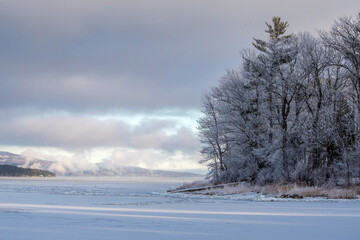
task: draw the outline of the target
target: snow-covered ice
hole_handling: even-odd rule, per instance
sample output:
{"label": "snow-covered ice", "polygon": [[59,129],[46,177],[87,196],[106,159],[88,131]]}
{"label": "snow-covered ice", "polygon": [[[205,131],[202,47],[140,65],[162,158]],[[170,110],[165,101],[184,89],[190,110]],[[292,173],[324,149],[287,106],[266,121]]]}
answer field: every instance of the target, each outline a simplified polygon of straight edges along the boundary
{"label": "snow-covered ice", "polygon": [[221,197],[216,197],[166,193],[166,190],[180,183],[174,180],[135,179],[91,178],[63,178],[45,179],[23,178],[0,178],[0,239],[34,239],[38,240],[47,239],[150,239],[198,239],[244,239],[248,240],[275,239],[323,239],[330,240],[335,239],[360,240],[360,200],[334,201],[317,200],[287,201],[252,194]]}

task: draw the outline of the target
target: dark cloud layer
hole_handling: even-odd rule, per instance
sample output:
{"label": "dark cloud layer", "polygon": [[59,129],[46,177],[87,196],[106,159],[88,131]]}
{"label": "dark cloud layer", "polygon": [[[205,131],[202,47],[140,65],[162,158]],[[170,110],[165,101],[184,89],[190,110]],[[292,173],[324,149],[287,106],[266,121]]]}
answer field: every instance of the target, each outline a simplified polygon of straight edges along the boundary
{"label": "dark cloud layer", "polygon": [[236,67],[240,62],[239,50],[250,45],[252,36],[263,36],[264,21],[269,21],[273,15],[280,15],[287,19],[294,30],[310,30],[329,25],[336,16],[353,13],[353,9],[360,6],[358,1],[337,2],[319,1],[252,1],[188,1],[146,0],[136,1],[97,0],[79,1],[64,0],[60,1],[34,0],[28,1],[12,0],[0,2],[0,53],[0,107],[34,106],[43,109],[55,108],[70,111],[82,111],[91,109],[106,110],[115,108],[130,109],[187,108],[197,108],[202,91],[214,84],[226,68]]}

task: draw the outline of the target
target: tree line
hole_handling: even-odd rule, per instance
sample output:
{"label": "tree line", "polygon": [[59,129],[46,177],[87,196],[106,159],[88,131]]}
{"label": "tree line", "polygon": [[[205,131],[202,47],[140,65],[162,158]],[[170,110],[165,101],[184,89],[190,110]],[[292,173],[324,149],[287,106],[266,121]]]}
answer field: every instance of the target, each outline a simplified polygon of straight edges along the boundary
{"label": "tree line", "polygon": [[0,165],[0,176],[9,176],[14,177],[27,176],[46,177],[54,177],[56,176],[55,173],[45,170],[35,169],[29,168],[25,168],[9,165]]}
{"label": "tree line", "polygon": [[337,19],[329,32],[319,32],[316,36],[309,33],[287,34],[288,23],[275,16],[270,23],[266,23],[267,40],[253,39],[253,49],[242,50],[242,64],[239,69],[227,71],[216,86],[204,94],[202,100],[202,116],[198,121],[199,139],[201,143],[202,163],[207,165],[209,169],[208,177],[216,183],[244,181],[259,184],[279,182],[294,182],[315,185],[333,184],[344,185],[359,181],[360,172],[360,13],[354,17],[345,17]]}

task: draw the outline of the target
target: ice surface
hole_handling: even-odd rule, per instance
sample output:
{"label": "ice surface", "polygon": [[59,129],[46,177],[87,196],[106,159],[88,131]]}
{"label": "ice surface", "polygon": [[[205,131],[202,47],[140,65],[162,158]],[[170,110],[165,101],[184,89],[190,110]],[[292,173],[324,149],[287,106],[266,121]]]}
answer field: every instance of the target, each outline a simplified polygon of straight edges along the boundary
{"label": "ice surface", "polygon": [[326,201],[322,199],[306,199],[301,201],[283,200],[251,194],[216,197],[166,193],[166,190],[179,184],[178,180],[170,180],[107,178],[98,179],[94,178],[56,178],[52,179],[16,178],[0,178],[0,239],[34,239],[38,240],[47,239],[105,239],[187,239],[244,239],[248,240],[275,239],[353,239],[360,240],[360,200],[348,200]]}

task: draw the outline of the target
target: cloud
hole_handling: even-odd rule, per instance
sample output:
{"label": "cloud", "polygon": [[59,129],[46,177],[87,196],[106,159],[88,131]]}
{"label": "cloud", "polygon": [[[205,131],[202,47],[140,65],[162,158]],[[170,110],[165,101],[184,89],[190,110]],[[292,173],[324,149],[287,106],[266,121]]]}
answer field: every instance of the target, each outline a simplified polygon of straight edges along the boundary
{"label": "cloud", "polygon": [[136,166],[151,169],[177,170],[196,169],[204,169],[204,166],[201,166],[198,162],[201,157],[198,152],[188,153],[177,152],[175,153],[169,153],[162,151],[146,150],[140,151],[128,149],[119,149],[114,151],[112,155],[106,160],[103,162],[111,165],[130,166]]}
{"label": "cloud", "polygon": [[[83,174],[90,173],[97,173],[101,169],[113,170],[116,172],[120,172],[122,167],[135,166],[150,169],[175,170],[180,170],[184,171],[188,170],[197,172],[205,170],[205,167],[199,164],[200,154],[196,152],[190,153],[172,152],[167,152],[159,150],[148,149],[142,150],[120,148],[114,149],[109,148],[105,151],[100,151],[100,158],[98,162],[92,162],[91,151],[67,156],[60,154],[55,155],[28,148],[21,153],[21,156],[26,159],[26,163],[21,166],[23,167],[38,168],[42,169],[45,168],[50,171],[54,171],[59,175],[65,175],[70,173],[74,174],[75,173]],[[48,164],[44,165],[35,161],[37,159],[52,161]]]}
{"label": "cloud", "polygon": [[[145,119],[134,125],[122,120],[114,119],[100,120],[85,116],[52,116],[48,117],[38,116],[19,116],[12,119],[4,115],[0,127],[0,144],[7,145],[50,147],[57,147],[74,150],[85,149],[89,149],[97,147],[126,147],[136,149],[157,149],[171,152],[176,151],[193,152],[198,150],[195,133],[185,126],[178,130],[176,126],[182,123],[175,120]],[[170,135],[166,133],[166,129],[172,129],[174,133]]]}
{"label": "cloud", "polygon": [[168,137],[167,141],[164,141],[162,148],[170,152],[183,151],[185,151],[189,149],[193,149],[194,151],[199,150],[199,145],[195,136],[194,137],[194,132],[193,132],[188,128],[183,127],[174,135]]}
{"label": "cloud", "polygon": [[4,108],[23,107],[36,107],[44,110],[51,109],[61,109],[72,112],[79,112],[93,111],[105,113],[112,109],[128,109],[144,111],[147,109],[165,109],[170,107],[187,108],[191,108],[195,105],[192,99],[200,97],[200,92],[197,97],[193,91],[183,91],[180,86],[176,91],[169,86],[169,92],[152,81],[131,78],[126,76],[74,76],[66,77],[46,75],[44,76],[37,76],[32,79],[26,78],[0,82],[0,107]]}
{"label": "cloud", "polygon": [[0,69],[2,76],[0,83],[0,107],[35,107],[41,109],[60,109],[71,112],[94,110],[105,112],[112,109],[130,109],[139,111],[169,108],[199,108],[201,93],[215,84],[226,68],[236,68],[241,62],[239,50],[251,46],[252,37],[264,37],[265,21],[270,21],[273,15],[280,15],[290,23],[290,31],[311,30],[330,26],[335,17],[344,14],[355,14],[354,9],[360,8],[360,2],[352,0],[345,3],[333,1],[291,1],[279,0],[270,2],[262,1],[218,1],[214,0],[194,1],[142,0],[138,1],[96,0],[78,1],[62,0],[33,0],[24,2],[19,0],[2,0],[0,4],[0,24],[1,44]]}

